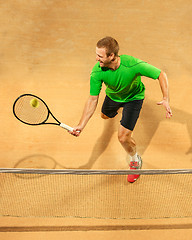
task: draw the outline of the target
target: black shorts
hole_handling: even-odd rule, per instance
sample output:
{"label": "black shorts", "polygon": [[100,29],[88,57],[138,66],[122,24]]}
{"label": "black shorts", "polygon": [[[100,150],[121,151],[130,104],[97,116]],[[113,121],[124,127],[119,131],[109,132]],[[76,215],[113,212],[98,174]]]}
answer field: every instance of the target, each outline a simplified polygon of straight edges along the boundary
{"label": "black shorts", "polygon": [[134,131],[133,130],[135,126],[141,110],[143,102],[143,98],[142,100],[136,100],[129,102],[124,103],[120,102],[116,102],[112,100],[107,96],[106,95],[102,108],[102,113],[108,117],[111,118],[115,117],[118,113],[118,109],[122,107],[123,108],[122,117],[121,121],[120,121],[122,126],[132,131]]}

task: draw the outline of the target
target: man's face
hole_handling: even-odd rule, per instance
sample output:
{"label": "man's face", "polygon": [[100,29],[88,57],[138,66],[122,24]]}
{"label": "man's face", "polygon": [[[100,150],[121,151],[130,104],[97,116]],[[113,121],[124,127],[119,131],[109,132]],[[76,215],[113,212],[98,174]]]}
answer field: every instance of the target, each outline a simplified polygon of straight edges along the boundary
{"label": "man's face", "polygon": [[107,67],[111,64],[111,60],[112,61],[114,57],[113,54],[107,57],[106,50],[105,48],[100,48],[96,47],[96,61],[99,61],[100,62],[100,66],[103,67]]}

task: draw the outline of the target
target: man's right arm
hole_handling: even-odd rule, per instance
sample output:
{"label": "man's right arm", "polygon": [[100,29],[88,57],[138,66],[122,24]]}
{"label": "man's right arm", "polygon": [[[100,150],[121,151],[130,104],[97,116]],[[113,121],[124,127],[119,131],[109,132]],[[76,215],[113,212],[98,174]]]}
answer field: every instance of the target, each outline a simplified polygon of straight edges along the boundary
{"label": "man's right arm", "polygon": [[98,103],[99,95],[95,96],[92,96],[90,95],[84,107],[83,113],[79,123],[75,128],[74,126],[74,131],[69,133],[75,136],[79,136],[81,132],[85,127],[89,120],[92,116],[96,109]]}

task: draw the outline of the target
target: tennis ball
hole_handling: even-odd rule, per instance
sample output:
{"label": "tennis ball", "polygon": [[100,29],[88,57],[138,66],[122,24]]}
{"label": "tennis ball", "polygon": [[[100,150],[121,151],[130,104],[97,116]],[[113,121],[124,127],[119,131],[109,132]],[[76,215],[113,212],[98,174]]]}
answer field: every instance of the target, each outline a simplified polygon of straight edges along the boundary
{"label": "tennis ball", "polygon": [[30,105],[35,108],[39,107],[39,101],[38,100],[34,98],[34,100],[33,98],[30,102]]}

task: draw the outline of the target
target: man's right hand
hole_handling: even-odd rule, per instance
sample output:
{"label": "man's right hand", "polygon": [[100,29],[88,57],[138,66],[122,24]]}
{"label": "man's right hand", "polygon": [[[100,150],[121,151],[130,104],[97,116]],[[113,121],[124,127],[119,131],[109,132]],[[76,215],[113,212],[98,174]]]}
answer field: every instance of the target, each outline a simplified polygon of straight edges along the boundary
{"label": "man's right hand", "polygon": [[82,131],[84,129],[80,126],[73,127],[74,130],[71,132],[72,131],[67,131],[72,135],[78,137]]}

